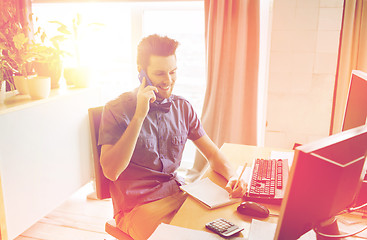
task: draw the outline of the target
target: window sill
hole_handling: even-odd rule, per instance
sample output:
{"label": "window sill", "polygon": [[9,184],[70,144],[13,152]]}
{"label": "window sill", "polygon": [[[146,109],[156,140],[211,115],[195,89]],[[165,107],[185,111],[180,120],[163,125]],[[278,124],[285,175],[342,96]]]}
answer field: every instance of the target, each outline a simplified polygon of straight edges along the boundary
{"label": "window sill", "polygon": [[10,92],[6,92],[7,95],[4,103],[0,105],[0,115],[20,110],[28,108],[49,102],[57,98],[61,98],[66,96],[70,96],[70,95],[82,93],[88,91],[90,91],[94,88],[60,88],[58,89],[52,89],[48,98],[38,100],[34,100],[28,95],[23,95],[19,94],[17,90]]}

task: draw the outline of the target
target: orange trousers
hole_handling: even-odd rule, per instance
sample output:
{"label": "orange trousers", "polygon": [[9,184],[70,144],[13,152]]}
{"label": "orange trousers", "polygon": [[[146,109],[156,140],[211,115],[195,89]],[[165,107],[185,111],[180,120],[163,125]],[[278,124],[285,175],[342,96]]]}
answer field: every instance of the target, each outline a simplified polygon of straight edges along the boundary
{"label": "orange trousers", "polygon": [[185,200],[188,195],[181,191],[165,198],[152,202],[138,206],[128,213],[122,214],[117,214],[115,217],[116,224],[119,229],[128,234],[135,240],[144,240],[148,239],[160,223],[170,223],[174,216],[177,212]]}

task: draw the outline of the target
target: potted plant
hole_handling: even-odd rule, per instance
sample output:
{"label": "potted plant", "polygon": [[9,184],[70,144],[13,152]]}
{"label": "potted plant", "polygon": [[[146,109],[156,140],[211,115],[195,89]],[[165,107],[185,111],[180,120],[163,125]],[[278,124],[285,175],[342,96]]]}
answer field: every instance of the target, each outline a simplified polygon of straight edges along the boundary
{"label": "potted plant", "polygon": [[91,27],[98,28],[104,25],[103,24],[97,23],[84,24],[80,14],[77,14],[75,18],[73,18],[72,23],[72,29],[69,28],[64,24],[58,21],[49,21],[58,25],[58,31],[63,34],[64,34],[67,39],[72,41],[74,49],[72,54],[75,58],[75,62],[76,66],[72,67],[65,67],[64,72],[64,77],[68,85],[74,85],[77,87],[89,87],[89,69],[81,63],[80,49],[81,39],[87,28],[93,28]]}
{"label": "potted plant", "polygon": [[12,2],[8,2],[8,5],[4,5],[4,9],[0,21],[0,28],[1,30],[0,41],[2,49],[2,56],[4,61],[13,74],[13,81],[16,88],[20,94],[29,94],[34,99],[38,99],[48,97],[50,90],[50,77],[45,77],[37,76],[33,71],[33,62],[37,59],[42,59],[46,54],[45,47],[40,43],[35,43],[34,39],[28,39],[28,33],[32,33],[33,25],[33,14],[30,14],[25,22],[20,22],[16,13],[17,10]]}
{"label": "potted plant", "polygon": [[29,94],[32,99],[38,99],[47,98],[50,92],[51,88],[51,78],[48,76],[38,76],[33,70],[33,62],[37,59],[42,59],[45,55],[45,47],[40,44],[37,44],[33,42],[30,43],[28,39],[23,32],[21,32],[13,37],[12,41],[8,41],[10,47],[7,52],[8,57],[9,61],[14,64],[14,74],[13,78],[16,89],[18,90],[20,94]]}
{"label": "potted plant", "polygon": [[67,52],[60,49],[60,43],[66,39],[64,35],[58,35],[53,37],[49,39],[45,31],[40,27],[38,27],[37,31],[34,35],[38,37],[38,41],[42,44],[38,46],[38,50],[43,53],[37,57],[33,64],[35,70],[38,75],[43,76],[49,76],[51,79],[51,89],[60,87],[60,81],[63,69],[63,62],[62,58],[66,55],[71,55]]}
{"label": "potted plant", "polygon": [[3,6],[4,8],[1,15],[0,24],[1,35],[0,36],[0,41],[2,50],[2,54],[3,62],[7,64],[12,71],[13,75],[13,81],[17,90],[18,90],[20,94],[28,94],[27,80],[31,75],[32,69],[31,62],[34,60],[37,53],[35,52],[37,48],[35,46],[29,39],[26,35],[30,30],[28,22],[23,24],[18,19],[15,6],[10,1],[8,4]]}
{"label": "potted plant", "polygon": [[6,84],[8,84],[10,88],[11,91],[15,90],[13,83],[11,81],[11,75],[12,69],[10,65],[6,60],[6,59],[3,55],[3,50],[4,48],[2,44],[0,42],[0,104],[3,104],[5,100],[6,96]]}

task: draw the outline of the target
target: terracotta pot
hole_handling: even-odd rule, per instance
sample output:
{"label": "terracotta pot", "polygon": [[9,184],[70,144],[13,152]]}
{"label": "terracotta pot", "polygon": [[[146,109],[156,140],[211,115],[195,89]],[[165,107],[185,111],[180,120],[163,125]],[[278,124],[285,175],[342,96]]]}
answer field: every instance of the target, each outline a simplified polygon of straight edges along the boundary
{"label": "terracotta pot", "polygon": [[73,85],[78,88],[84,88],[89,86],[90,82],[90,72],[88,68],[84,67],[79,67],[81,68],[65,68],[64,71],[64,77],[68,86]]}
{"label": "terracotta pot", "polygon": [[62,62],[63,61],[54,61],[50,63],[46,62],[33,62],[35,70],[39,77],[40,76],[46,76],[51,78],[51,89],[59,88],[60,86],[60,81],[63,69]]}

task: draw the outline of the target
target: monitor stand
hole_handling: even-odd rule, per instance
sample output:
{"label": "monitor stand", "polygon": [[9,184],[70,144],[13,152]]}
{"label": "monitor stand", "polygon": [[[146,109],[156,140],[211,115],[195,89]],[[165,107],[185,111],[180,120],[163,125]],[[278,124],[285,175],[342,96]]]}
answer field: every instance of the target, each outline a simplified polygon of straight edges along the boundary
{"label": "monitor stand", "polygon": [[[325,234],[330,235],[340,235],[339,229],[337,223],[337,221],[335,217],[333,217],[319,224],[319,225],[317,228],[318,231]],[[343,238],[337,238],[333,237],[333,238],[320,235],[317,233],[316,232],[317,240],[331,240],[331,239],[336,240],[340,240]]]}

